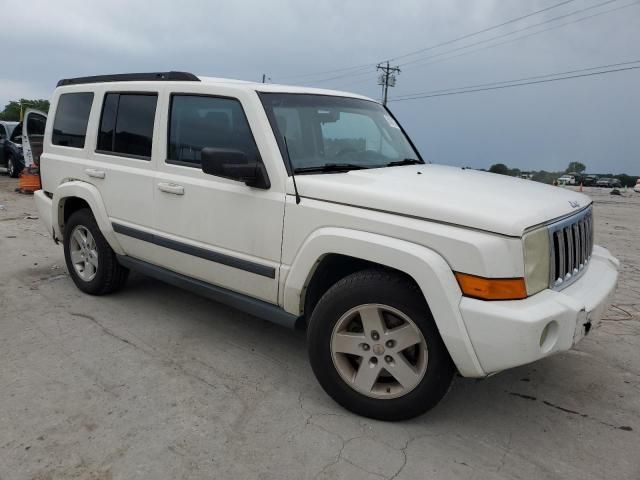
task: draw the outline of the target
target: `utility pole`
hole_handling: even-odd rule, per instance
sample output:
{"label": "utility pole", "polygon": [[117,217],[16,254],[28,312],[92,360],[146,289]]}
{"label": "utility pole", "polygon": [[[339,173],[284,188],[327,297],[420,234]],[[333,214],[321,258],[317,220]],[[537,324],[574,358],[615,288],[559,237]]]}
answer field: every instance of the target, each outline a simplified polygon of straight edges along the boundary
{"label": "utility pole", "polygon": [[386,61],[386,65],[383,63],[377,65],[377,70],[383,71],[382,72],[379,77],[378,84],[382,86],[383,105],[386,105],[388,96],[388,87],[395,87],[396,83],[396,74],[400,74],[400,68],[396,66],[397,67],[391,67],[389,61]]}

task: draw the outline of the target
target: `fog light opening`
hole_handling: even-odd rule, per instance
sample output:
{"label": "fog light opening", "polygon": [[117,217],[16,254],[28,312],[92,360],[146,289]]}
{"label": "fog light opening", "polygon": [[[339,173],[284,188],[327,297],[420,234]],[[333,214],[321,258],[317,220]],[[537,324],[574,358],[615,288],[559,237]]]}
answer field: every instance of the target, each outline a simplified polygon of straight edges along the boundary
{"label": "fog light opening", "polygon": [[550,321],[544,328],[541,334],[540,339],[540,348],[543,353],[547,353],[552,350],[556,343],[558,338],[558,333],[559,327],[557,321]]}

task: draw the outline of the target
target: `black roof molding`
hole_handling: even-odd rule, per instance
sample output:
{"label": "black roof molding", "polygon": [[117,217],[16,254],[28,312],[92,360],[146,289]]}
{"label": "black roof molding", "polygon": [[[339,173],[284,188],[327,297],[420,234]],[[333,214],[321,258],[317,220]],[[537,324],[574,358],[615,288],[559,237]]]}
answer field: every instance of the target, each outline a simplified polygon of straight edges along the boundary
{"label": "black roof molding", "polygon": [[115,74],[62,79],[57,83],[57,87],[93,83],[117,82],[138,81],[201,81],[198,77],[191,73],[174,71],[167,72],[132,73]]}

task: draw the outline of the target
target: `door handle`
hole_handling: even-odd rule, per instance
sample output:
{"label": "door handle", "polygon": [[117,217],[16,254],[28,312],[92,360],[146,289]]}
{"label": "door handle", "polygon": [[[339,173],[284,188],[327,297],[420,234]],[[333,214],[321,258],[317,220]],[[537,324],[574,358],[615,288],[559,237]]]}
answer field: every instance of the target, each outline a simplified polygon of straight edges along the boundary
{"label": "door handle", "polygon": [[95,169],[88,168],[84,170],[86,174],[91,177],[103,179],[105,178],[105,173],[104,171]]}
{"label": "door handle", "polygon": [[164,192],[176,195],[184,195],[184,187],[181,185],[176,184],[172,183],[159,183],[158,186],[159,189]]}

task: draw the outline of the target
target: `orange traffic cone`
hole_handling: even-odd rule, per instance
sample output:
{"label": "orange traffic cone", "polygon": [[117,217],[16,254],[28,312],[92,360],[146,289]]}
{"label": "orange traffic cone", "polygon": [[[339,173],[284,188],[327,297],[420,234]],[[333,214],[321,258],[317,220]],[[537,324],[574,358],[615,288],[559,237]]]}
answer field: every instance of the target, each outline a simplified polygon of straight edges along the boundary
{"label": "orange traffic cone", "polygon": [[583,192],[583,183],[581,182],[580,181],[579,192]]}
{"label": "orange traffic cone", "polygon": [[31,194],[37,190],[41,189],[40,176],[36,174],[29,172],[25,169],[21,174],[19,178],[18,188],[21,193]]}

